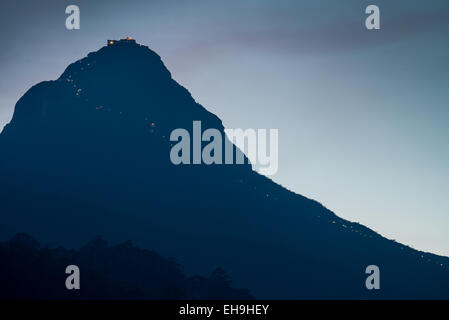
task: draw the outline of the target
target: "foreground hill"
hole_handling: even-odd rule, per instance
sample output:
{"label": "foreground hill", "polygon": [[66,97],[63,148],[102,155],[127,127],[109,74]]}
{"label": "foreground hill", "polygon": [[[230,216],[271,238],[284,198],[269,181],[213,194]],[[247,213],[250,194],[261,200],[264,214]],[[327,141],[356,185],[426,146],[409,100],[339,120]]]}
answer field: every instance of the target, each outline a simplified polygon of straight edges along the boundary
{"label": "foreground hill", "polygon": [[[0,298],[15,299],[194,299],[253,299],[248,291],[231,288],[228,276],[222,269],[218,268],[208,278],[199,276],[186,277],[181,268],[175,261],[167,259],[152,251],[139,249],[129,241],[118,245],[112,246],[100,238],[90,241],[78,251],[74,250],[67,250],[61,247],[55,248],[42,247],[37,240],[26,234],[17,234],[10,240],[0,244],[0,260],[4,262],[0,267]],[[80,290],[67,290],[65,286],[66,279],[69,275],[64,272],[69,265],[75,265],[79,267],[80,273]]]}

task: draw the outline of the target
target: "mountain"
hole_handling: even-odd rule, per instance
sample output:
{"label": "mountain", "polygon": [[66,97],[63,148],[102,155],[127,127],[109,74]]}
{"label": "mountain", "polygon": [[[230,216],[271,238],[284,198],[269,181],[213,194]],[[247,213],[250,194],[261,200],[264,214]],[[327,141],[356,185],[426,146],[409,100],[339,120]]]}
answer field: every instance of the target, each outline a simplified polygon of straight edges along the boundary
{"label": "mountain", "polygon": [[[110,41],[107,46],[70,65],[57,80],[41,82],[30,89],[16,104],[13,118],[0,134],[0,239],[6,240],[18,232],[25,232],[50,245],[76,248],[99,234],[115,243],[130,239],[140,247],[153,249],[165,256],[173,256],[184,266],[186,273],[209,274],[219,265],[229,273],[236,287],[248,288],[256,298],[338,299],[353,298],[373,299],[410,298],[437,299],[449,298],[449,258],[418,251],[386,238],[363,226],[340,218],[319,203],[289,191],[253,170],[247,159],[243,165],[174,165],[170,160],[170,133],[178,127],[192,131],[192,121],[201,121],[202,129],[217,128],[224,136],[222,121],[195,101],[187,90],[174,81],[158,55],[147,47],[130,40]],[[365,285],[367,265],[376,265],[380,267],[381,290],[367,290]]]}

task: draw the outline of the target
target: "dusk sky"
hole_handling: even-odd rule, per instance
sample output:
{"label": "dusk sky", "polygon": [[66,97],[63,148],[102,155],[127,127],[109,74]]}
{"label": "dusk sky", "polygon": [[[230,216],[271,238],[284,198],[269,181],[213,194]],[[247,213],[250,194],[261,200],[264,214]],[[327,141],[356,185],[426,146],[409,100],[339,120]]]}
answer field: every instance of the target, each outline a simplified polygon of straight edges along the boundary
{"label": "dusk sky", "polygon": [[[279,169],[273,180],[298,193],[318,201],[341,217],[362,223],[385,236],[418,249],[449,256],[449,33],[449,4],[448,0],[414,1],[313,0],[187,1],[48,1],[17,1],[0,2],[0,127],[9,122],[16,102],[30,87],[39,82],[58,78],[68,65],[105,45],[107,39],[118,39],[130,36],[158,53],[176,81],[187,88],[198,102],[221,118],[226,128],[279,128]],[[379,5],[381,13],[381,30],[368,31],[364,26],[366,7],[371,4]],[[81,13],[81,30],[65,29],[65,7],[71,4],[79,5]]]}

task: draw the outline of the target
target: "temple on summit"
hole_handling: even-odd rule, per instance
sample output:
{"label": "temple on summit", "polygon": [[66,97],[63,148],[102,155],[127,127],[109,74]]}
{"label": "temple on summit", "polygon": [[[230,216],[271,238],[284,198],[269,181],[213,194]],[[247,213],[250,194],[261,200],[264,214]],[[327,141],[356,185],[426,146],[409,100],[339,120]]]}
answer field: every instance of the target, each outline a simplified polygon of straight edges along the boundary
{"label": "temple on summit", "polygon": [[115,40],[107,40],[107,44],[108,46],[117,45],[129,44],[131,43],[135,44],[136,42],[135,40],[130,37],[126,37],[125,39]]}

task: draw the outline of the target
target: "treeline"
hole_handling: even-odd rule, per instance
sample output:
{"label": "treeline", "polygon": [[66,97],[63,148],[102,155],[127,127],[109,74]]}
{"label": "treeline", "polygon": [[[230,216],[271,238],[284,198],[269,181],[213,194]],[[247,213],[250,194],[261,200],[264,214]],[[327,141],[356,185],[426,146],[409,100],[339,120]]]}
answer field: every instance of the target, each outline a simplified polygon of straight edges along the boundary
{"label": "treeline", "polygon": [[[68,250],[61,247],[53,248],[42,246],[32,237],[26,234],[18,234],[8,241],[0,244],[0,298],[5,299],[185,299],[254,299],[248,290],[232,288],[230,279],[224,270],[217,268],[209,277],[199,276],[188,277],[183,273],[180,265],[173,260],[165,258],[155,252],[138,248],[129,242],[111,246],[99,237],[78,250]],[[68,290],[64,284],[69,275],[65,273],[67,265],[77,265],[80,270],[80,290]]]}

